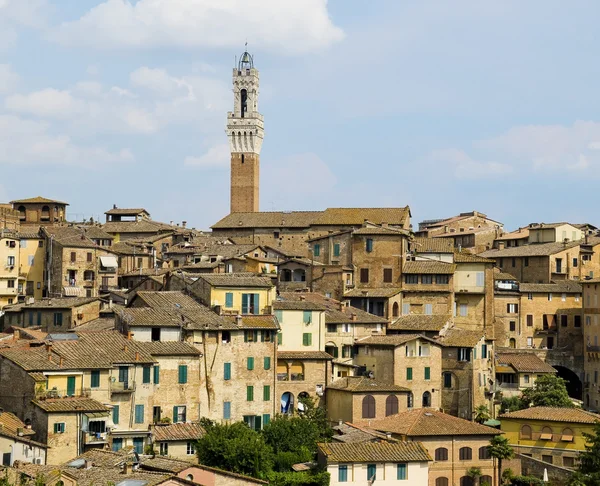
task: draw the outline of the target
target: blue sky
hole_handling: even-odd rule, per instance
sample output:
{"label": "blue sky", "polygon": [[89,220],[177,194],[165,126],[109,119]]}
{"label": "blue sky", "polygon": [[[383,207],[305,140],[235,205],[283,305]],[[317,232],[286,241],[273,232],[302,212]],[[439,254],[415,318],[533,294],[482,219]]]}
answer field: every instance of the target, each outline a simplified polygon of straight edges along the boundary
{"label": "blue sky", "polygon": [[476,209],[512,228],[532,222],[568,221],[600,223],[596,215],[600,159],[599,35],[596,23],[600,10],[599,2],[546,0],[483,2],[479,0],[434,1],[390,0],[65,0],[0,0],[0,201],[41,195],[70,202],[70,217],[100,217],[109,207],[146,207],[157,221],[183,221],[204,230],[229,212],[229,172],[225,120],[232,105],[231,70],[247,39],[262,79],[259,108],[265,117],[265,139],[261,156],[261,210],[298,210],[345,206],[411,206],[414,223]]}

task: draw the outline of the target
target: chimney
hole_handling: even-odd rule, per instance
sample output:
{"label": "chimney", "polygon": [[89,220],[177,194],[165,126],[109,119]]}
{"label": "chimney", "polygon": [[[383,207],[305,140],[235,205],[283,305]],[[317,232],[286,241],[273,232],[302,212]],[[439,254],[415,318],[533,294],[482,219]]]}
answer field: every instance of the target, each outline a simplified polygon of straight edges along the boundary
{"label": "chimney", "polygon": [[13,337],[15,340],[19,340],[20,338],[20,330],[16,329],[14,329],[13,332]]}
{"label": "chimney", "polygon": [[128,352],[128,346],[126,343],[123,348],[124,353],[125,352]]}
{"label": "chimney", "polygon": [[52,351],[52,344],[51,342],[47,342],[45,345],[46,351],[49,353],[53,352]]}
{"label": "chimney", "polygon": [[236,315],[236,325],[239,327],[243,326],[242,325],[242,316],[240,315]]}
{"label": "chimney", "polygon": [[381,225],[382,227],[386,228],[388,227],[388,223],[386,222],[382,222]]}
{"label": "chimney", "polygon": [[499,241],[498,244],[498,249],[500,250],[504,250],[505,248],[505,242],[503,241]]}
{"label": "chimney", "polygon": [[589,237],[588,233],[585,233],[584,238],[584,243],[587,245],[589,242],[588,237]]}
{"label": "chimney", "polygon": [[338,420],[338,425],[341,426],[343,425],[343,420],[341,419]]}
{"label": "chimney", "polygon": [[339,302],[339,311],[343,312],[344,310],[345,305],[344,304],[343,302]]}
{"label": "chimney", "polygon": [[352,321],[356,321],[357,319],[357,315],[354,313],[351,314],[351,319]]}
{"label": "chimney", "polygon": [[188,221],[182,221],[182,227],[185,228],[186,228],[187,222]]}
{"label": "chimney", "polygon": [[60,356],[59,359],[59,365],[62,366],[63,366],[63,356]]}
{"label": "chimney", "polygon": [[17,434],[20,438],[21,437],[24,435],[24,431],[22,427],[18,427],[20,428],[17,428]]}
{"label": "chimney", "polygon": [[130,331],[128,331],[127,334],[127,340],[132,340],[132,335],[134,334]]}
{"label": "chimney", "polygon": [[128,475],[134,474],[133,473],[133,464],[128,462],[129,463],[125,463],[123,469],[123,474]]}
{"label": "chimney", "polygon": [[91,469],[93,464],[91,460],[85,460],[84,465],[84,469],[88,470]]}
{"label": "chimney", "polygon": [[392,436],[391,432],[386,432],[386,437],[387,439],[391,439],[392,437]]}
{"label": "chimney", "polygon": [[115,204],[113,204],[113,209],[117,209],[117,205]]}
{"label": "chimney", "polygon": [[305,301],[306,299],[304,295],[300,295],[300,297],[299,295],[300,301]]}
{"label": "chimney", "polygon": [[53,362],[52,355],[51,353],[48,353],[48,360],[49,362]]}
{"label": "chimney", "polygon": [[135,361],[139,361],[140,359],[140,355],[138,351],[135,351]]}

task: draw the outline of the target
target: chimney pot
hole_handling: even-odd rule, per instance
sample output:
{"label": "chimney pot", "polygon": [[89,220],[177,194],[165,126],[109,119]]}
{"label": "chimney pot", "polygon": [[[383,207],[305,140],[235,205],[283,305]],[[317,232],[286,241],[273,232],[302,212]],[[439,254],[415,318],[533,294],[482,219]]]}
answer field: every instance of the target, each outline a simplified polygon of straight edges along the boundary
{"label": "chimney pot", "polygon": [[357,319],[357,315],[354,313],[351,314],[351,319],[352,321],[356,321]]}
{"label": "chimney pot", "polygon": [[185,228],[186,228],[187,222],[188,221],[182,221],[182,227]]}
{"label": "chimney pot", "polygon": [[242,325],[242,317],[241,315],[237,315],[236,318],[236,325],[239,327],[243,326]]}
{"label": "chimney pot", "polygon": [[300,301],[305,301],[306,299],[306,297],[302,295],[298,298],[300,298]]}
{"label": "chimney pot", "polygon": [[128,350],[128,346],[126,343],[123,348],[124,352],[127,352]]}
{"label": "chimney pot", "polygon": [[128,331],[127,334],[127,338],[128,340],[132,340],[132,334],[134,334],[130,331]]}
{"label": "chimney pot", "polygon": [[343,420],[341,419],[338,420],[338,425],[341,426],[343,425]]}
{"label": "chimney pot", "polygon": [[499,241],[498,244],[498,249],[500,250],[504,250],[505,248],[505,242],[503,241]]}
{"label": "chimney pot", "polygon": [[117,205],[115,204],[113,204],[113,209],[117,209]]}
{"label": "chimney pot", "polygon": [[135,354],[135,361],[139,361],[140,359],[140,355],[138,351],[136,351]]}

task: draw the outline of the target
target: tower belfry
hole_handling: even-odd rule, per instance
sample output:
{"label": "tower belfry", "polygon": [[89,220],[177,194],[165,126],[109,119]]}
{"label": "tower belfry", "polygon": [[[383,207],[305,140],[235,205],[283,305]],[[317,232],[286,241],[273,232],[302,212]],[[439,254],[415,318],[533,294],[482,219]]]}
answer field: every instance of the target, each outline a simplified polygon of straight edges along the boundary
{"label": "tower belfry", "polygon": [[246,50],[240,58],[238,65],[233,70],[233,80],[234,108],[233,112],[228,112],[227,129],[231,155],[231,213],[248,212],[259,212],[259,157],[264,135],[264,118],[258,111],[259,75],[258,70],[254,68],[252,57]]}

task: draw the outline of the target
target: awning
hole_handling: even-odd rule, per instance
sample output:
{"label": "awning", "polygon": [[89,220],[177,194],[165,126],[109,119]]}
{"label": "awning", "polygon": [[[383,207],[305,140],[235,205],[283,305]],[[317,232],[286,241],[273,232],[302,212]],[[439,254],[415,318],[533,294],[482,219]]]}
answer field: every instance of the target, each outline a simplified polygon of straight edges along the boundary
{"label": "awning", "polygon": [[484,425],[492,427],[496,427],[501,425],[501,422],[497,420],[493,419],[489,419],[482,423]]}
{"label": "awning", "polygon": [[152,434],[152,432],[148,430],[121,430],[121,431],[112,429],[110,432],[111,436],[122,437],[146,437]]}
{"label": "awning", "polygon": [[106,412],[93,412],[85,413],[85,414],[90,420],[91,421],[108,418],[109,413],[108,411]]}
{"label": "awning", "polygon": [[552,438],[552,434],[548,433],[544,433],[540,435],[540,440],[551,440]]}
{"label": "awning", "polygon": [[496,365],[496,373],[504,373],[513,374],[516,372],[515,371],[512,367],[505,365]]}
{"label": "awning", "polygon": [[67,286],[63,287],[63,292],[64,296],[69,297],[81,297],[85,296],[85,290],[83,287],[71,286]]}
{"label": "awning", "polygon": [[110,256],[101,256],[100,259],[101,266],[107,268],[116,268],[118,267],[118,263],[116,257]]}
{"label": "awning", "polygon": [[566,442],[572,442],[573,440],[573,436],[569,435],[563,435],[560,440]]}

